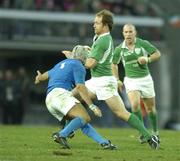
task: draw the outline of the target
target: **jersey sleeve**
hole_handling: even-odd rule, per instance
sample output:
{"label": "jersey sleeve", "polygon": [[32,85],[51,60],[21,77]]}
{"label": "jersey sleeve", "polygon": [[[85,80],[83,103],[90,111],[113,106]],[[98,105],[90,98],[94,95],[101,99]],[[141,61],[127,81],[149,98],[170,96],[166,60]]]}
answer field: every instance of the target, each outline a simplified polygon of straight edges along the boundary
{"label": "jersey sleeve", "polygon": [[84,69],[83,65],[80,64],[76,64],[73,68],[73,74],[75,82],[75,84],[85,84],[85,80],[86,72],[85,67]]}
{"label": "jersey sleeve", "polygon": [[50,68],[52,69],[48,70],[48,77],[52,77],[51,76],[53,72],[54,68]]}
{"label": "jersey sleeve", "polygon": [[107,43],[107,46],[105,40],[104,42],[103,39],[101,39],[97,40],[97,41],[93,46],[91,52],[90,57],[96,59],[97,61],[101,60],[103,56],[106,49],[106,45],[107,47],[108,45]]}
{"label": "jersey sleeve", "polygon": [[114,52],[113,59],[112,63],[115,64],[119,64],[121,59],[121,50],[120,46],[119,46],[115,48]]}
{"label": "jersey sleeve", "polygon": [[142,47],[147,51],[148,55],[150,55],[157,51],[157,48],[148,41],[146,40],[145,40],[141,42]]}

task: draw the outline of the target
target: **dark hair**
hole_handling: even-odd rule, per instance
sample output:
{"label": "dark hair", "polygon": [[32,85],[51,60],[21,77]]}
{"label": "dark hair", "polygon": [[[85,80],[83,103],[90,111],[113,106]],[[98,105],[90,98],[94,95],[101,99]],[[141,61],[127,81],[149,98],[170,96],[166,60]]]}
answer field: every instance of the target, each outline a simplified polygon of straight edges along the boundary
{"label": "dark hair", "polygon": [[105,26],[107,24],[109,28],[110,32],[112,30],[113,26],[113,13],[108,10],[105,9],[101,11],[96,14],[96,16],[101,17],[102,17],[102,22]]}

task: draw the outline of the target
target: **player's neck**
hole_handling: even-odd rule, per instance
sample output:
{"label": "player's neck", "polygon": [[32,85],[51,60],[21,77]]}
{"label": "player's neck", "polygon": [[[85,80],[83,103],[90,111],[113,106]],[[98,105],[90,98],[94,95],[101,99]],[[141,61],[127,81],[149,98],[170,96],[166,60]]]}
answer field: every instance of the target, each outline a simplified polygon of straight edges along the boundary
{"label": "player's neck", "polygon": [[103,29],[99,35],[98,36],[105,34],[110,32],[108,28],[103,28]]}
{"label": "player's neck", "polygon": [[135,46],[135,40],[131,40],[133,41],[125,41],[127,47],[131,50],[133,50]]}
{"label": "player's neck", "polygon": [[135,46],[134,42],[126,42],[126,44],[127,48],[131,51],[133,51]]}

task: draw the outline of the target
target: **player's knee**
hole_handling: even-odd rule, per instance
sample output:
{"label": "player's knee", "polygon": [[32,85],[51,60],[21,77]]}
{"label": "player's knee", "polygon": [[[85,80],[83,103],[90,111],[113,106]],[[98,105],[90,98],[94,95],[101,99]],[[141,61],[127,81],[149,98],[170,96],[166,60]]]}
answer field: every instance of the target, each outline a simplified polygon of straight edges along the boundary
{"label": "player's knee", "polygon": [[91,119],[89,115],[88,115],[84,117],[85,122],[88,123],[92,120]]}
{"label": "player's knee", "polygon": [[146,110],[147,113],[153,112],[155,114],[156,113],[156,109],[152,107],[147,107]]}
{"label": "player's knee", "polygon": [[135,113],[136,112],[139,110],[140,106],[141,105],[137,102],[130,103],[132,104],[131,107],[132,105],[132,109]]}
{"label": "player's knee", "polygon": [[125,121],[127,121],[130,115],[131,114],[127,111],[120,111],[122,112],[117,112],[115,113],[117,117]]}

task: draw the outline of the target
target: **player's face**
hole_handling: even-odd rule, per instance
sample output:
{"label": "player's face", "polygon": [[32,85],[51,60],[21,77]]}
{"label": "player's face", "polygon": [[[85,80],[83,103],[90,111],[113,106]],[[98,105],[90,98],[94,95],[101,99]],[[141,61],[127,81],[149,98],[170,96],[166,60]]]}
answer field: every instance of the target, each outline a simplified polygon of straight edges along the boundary
{"label": "player's face", "polygon": [[102,17],[96,16],[94,20],[94,26],[93,24],[95,34],[98,35],[102,34],[104,30],[104,26],[102,22]]}
{"label": "player's face", "polygon": [[136,35],[136,31],[134,27],[134,26],[129,25],[125,25],[123,29],[123,35],[126,43],[130,44],[134,42],[135,40]]}

